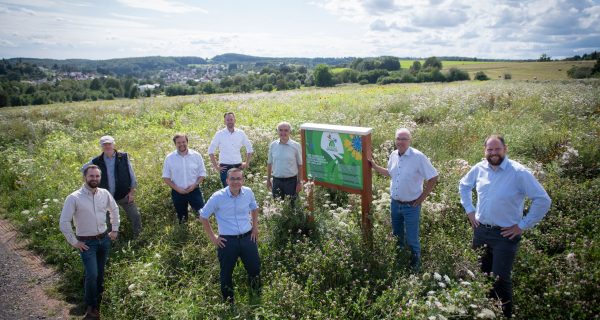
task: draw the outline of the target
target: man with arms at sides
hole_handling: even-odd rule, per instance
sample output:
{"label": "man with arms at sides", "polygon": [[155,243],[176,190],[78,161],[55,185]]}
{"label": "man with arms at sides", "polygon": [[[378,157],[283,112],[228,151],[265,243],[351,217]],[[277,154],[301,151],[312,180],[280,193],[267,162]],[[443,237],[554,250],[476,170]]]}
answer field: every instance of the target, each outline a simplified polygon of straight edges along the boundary
{"label": "man with arms at sides", "polygon": [[[545,215],[550,208],[551,200],[542,186],[524,166],[506,157],[507,147],[503,137],[499,135],[491,135],[484,141],[484,149],[485,159],[474,166],[461,180],[459,186],[461,201],[474,232],[473,241],[473,249],[485,248],[481,259],[481,271],[487,273],[492,272],[497,277],[490,295],[501,300],[503,313],[507,317],[512,317],[513,297],[511,276],[512,268],[523,230],[529,229],[536,225]],[[530,198],[532,202],[527,215],[523,218],[524,201],[526,197]],[[477,194],[477,205],[473,207],[472,196],[472,191],[475,187]]]}
{"label": "man with arms at sides", "polygon": [[[238,168],[231,168],[227,174],[227,182],[228,186],[214,193],[199,213],[199,218],[208,237],[217,248],[218,259],[220,264],[220,282],[223,301],[234,303],[234,294],[232,276],[237,261],[240,257],[248,274],[248,281],[250,286],[251,298],[260,294],[260,261],[257,244],[258,234],[258,207],[253,193],[250,188],[243,186],[244,179],[242,170]],[[218,227],[218,234],[214,233],[208,219],[214,214]]]}
{"label": "man with arms at sides", "polygon": [[[232,168],[238,168],[245,169],[249,167],[253,151],[252,145],[243,130],[235,129],[235,116],[233,112],[228,112],[224,114],[224,122],[226,126],[224,129],[217,131],[209,146],[208,151],[212,166],[216,171],[220,173],[220,177],[223,187],[227,186],[226,179],[228,170]],[[242,159],[240,152],[242,145],[246,150],[246,161],[242,163]],[[218,164],[214,154],[217,149],[219,149],[219,162]]]}
{"label": "man with arms at sides", "polygon": [[177,149],[169,154],[164,161],[162,176],[164,182],[172,189],[171,192],[172,199],[177,215],[180,224],[186,222],[188,217],[188,204],[195,211],[201,209],[204,205],[203,195],[200,189],[200,185],[206,176],[206,171],[202,156],[197,152],[188,148],[188,138],[186,134],[178,133],[173,137],[173,141]]}
{"label": "man with arms at sides", "polygon": [[132,225],[133,233],[133,238],[137,238],[141,231],[142,227],[141,219],[139,211],[134,201],[137,182],[128,154],[124,152],[119,152],[115,147],[115,141],[113,137],[107,135],[100,138],[100,146],[102,149],[102,153],[85,164],[82,170],[88,165],[92,164],[96,165],[100,168],[102,175],[99,187],[108,190],[121,208],[125,211]]}
{"label": "man with arms at sides", "polygon": [[[110,250],[110,241],[117,239],[119,224],[119,211],[116,203],[109,191],[98,187],[101,180],[101,171],[97,165],[88,165],[83,172],[85,182],[81,188],[67,196],[59,220],[59,227],[69,244],[78,249],[84,266],[85,277],[84,286],[84,299],[87,306],[86,318],[96,319],[100,317],[99,307],[101,302],[101,295],[103,291],[104,273]],[[112,231],[108,232],[106,221],[106,211],[110,212],[110,220],[112,227]],[[72,228],[72,223],[75,223],[75,234]]]}
{"label": "man with arms at sides", "polygon": [[392,152],[389,157],[387,168],[378,166],[372,159],[368,159],[375,171],[385,176],[391,177],[390,187],[391,197],[391,215],[393,234],[398,238],[398,245],[401,250],[407,243],[411,251],[411,267],[414,272],[419,272],[420,266],[421,250],[419,236],[421,205],[432,191],[438,180],[437,170],[433,167],[430,160],[419,150],[410,147],[412,137],[410,131],[404,127],[396,131],[395,142],[397,150]]}
{"label": "man with arms at sides", "polygon": [[267,163],[267,188],[271,190],[274,198],[278,197],[282,199],[287,196],[290,197],[293,203],[297,195],[302,190],[302,162],[301,147],[299,143],[290,138],[291,130],[291,125],[287,122],[282,122],[277,125],[277,130],[279,135],[279,139],[272,142],[269,147]]}

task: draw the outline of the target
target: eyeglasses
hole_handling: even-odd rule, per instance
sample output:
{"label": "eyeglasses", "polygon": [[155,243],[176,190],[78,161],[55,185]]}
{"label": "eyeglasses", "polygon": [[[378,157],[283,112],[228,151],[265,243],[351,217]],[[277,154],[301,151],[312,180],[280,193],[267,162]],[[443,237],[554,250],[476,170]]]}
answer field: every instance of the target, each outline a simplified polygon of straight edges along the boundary
{"label": "eyeglasses", "polygon": [[229,177],[228,180],[233,181],[241,181],[245,178],[241,177]]}
{"label": "eyeglasses", "polygon": [[398,138],[395,140],[402,141],[410,141],[410,139],[408,138]]}

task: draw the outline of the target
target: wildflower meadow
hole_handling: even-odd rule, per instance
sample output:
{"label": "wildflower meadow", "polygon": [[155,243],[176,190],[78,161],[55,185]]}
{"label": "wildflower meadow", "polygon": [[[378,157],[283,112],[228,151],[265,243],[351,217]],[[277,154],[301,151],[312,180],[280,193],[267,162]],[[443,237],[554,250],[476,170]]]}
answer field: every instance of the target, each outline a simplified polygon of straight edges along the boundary
{"label": "wildflower meadow", "polygon": [[[530,168],[552,197],[552,207],[540,224],[524,234],[513,271],[516,319],[594,319],[600,314],[600,143],[600,81],[559,81],[537,82],[495,80],[484,82],[459,82],[444,84],[398,84],[382,86],[344,86],[322,89],[303,89],[284,92],[163,97],[0,109],[0,215],[16,224],[32,248],[60,271],[63,279],[56,291],[67,300],[82,303],[82,266],[78,253],[65,240],[57,225],[64,198],[82,184],[81,165],[100,153],[98,138],[106,133],[116,138],[116,148],[129,153],[138,179],[137,200],[144,228],[140,237],[132,241],[129,220],[122,214],[122,233],[113,246],[106,275],[106,289],[102,303],[103,317],[110,319],[460,319],[501,317],[498,302],[487,298],[493,279],[479,272],[478,252],[471,249],[472,231],[459,201],[458,180],[483,157],[483,138],[490,133],[505,134],[509,156]],[[423,206],[421,218],[422,271],[412,275],[407,258],[396,251],[390,224],[389,180],[374,173],[371,218],[373,225],[373,248],[366,247],[361,238],[360,197],[307,184],[315,192],[314,220],[308,218],[306,192],[301,192],[299,211],[272,199],[266,188],[266,164],[268,144],[277,138],[275,127],[279,121],[289,121],[294,129],[306,122],[372,127],[373,158],[380,164],[386,164],[397,127],[407,127],[413,131],[413,146],[428,155],[440,174],[439,183]],[[175,148],[171,139],[177,131],[189,134],[189,147],[200,152],[208,164],[207,147],[215,132],[223,126],[223,113],[235,111],[238,127],[246,131],[256,150],[244,183],[255,191],[260,208],[259,250],[262,261],[262,300],[249,301],[245,270],[241,264],[235,268],[236,303],[233,307],[221,302],[217,253],[197,220],[180,227],[177,223],[168,188],[160,179],[164,157]],[[217,173],[207,165],[208,176],[201,187],[206,198],[221,186]],[[292,138],[300,141],[299,130],[292,130]]]}

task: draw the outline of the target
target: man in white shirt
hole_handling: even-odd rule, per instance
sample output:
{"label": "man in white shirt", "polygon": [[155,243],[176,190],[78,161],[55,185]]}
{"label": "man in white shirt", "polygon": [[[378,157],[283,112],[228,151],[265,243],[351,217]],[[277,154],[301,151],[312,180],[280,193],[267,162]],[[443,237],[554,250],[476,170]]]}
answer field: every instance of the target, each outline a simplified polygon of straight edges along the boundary
{"label": "man in white shirt", "polygon": [[[85,276],[84,299],[87,306],[86,318],[99,318],[100,297],[103,291],[104,273],[105,266],[109,256],[110,248],[110,241],[117,238],[119,223],[119,209],[109,190],[98,188],[101,178],[101,171],[97,165],[88,165],[83,171],[85,182],[82,187],[68,196],[65,201],[59,220],[59,227],[69,244],[78,249],[84,266]],[[112,231],[108,232],[106,221],[106,211],[110,212],[110,220],[112,227]],[[72,221],[75,225],[75,234],[72,228]]]}
{"label": "man in white shirt", "polygon": [[[396,138],[395,142],[397,150],[390,154],[387,168],[380,167],[371,159],[367,159],[377,172],[385,176],[391,177],[390,187],[391,197],[391,214],[393,234],[398,238],[398,247],[403,248],[406,243],[411,251],[411,266],[414,272],[418,272],[420,267],[420,252],[419,229],[421,205],[432,191],[438,179],[438,174],[428,158],[420,151],[411,147],[411,132],[404,127],[396,131]],[[425,181],[425,187],[422,186]]]}
{"label": "man in white shirt", "polygon": [[169,154],[164,161],[162,176],[163,180],[171,189],[172,200],[175,207],[178,219],[180,224],[188,220],[188,204],[195,211],[200,210],[204,205],[202,193],[200,189],[200,185],[206,176],[206,171],[202,156],[197,152],[188,148],[188,137],[184,134],[179,133],[174,136],[173,140],[177,149]]}
{"label": "man in white shirt", "polygon": [[[253,150],[252,145],[244,131],[235,128],[235,116],[233,112],[228,112],[224,114],[224,122],[227,128],[217,131],[209,146],[208,151],[211,162],[213,168],[220,173],[220,177],[223,187],[227,186],[226,177],[227,179],[227,171],[232,168],[239,168],[244,169],[248,168],[252,157]],[[240,152],[242,146],[246,147],[246,161],[242,163],[242,158]],[[219,148],[219,162],[217,162],[214,153]]]}

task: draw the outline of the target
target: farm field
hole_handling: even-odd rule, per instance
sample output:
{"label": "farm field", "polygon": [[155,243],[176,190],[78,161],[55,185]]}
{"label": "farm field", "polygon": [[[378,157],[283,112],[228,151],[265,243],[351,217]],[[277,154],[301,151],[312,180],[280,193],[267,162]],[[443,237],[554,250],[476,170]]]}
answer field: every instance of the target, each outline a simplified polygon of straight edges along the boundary
{"label": "farm field", "polygon": [[[492,280],[478,272],[477,253],[470,248],[471,230],[459,201],[458,180],[483,157],[483,138],[490,133],[504,133],[509,149],[508,156],[528,166],[543,184],[553,201],[551,210],[542,222],[524,235],[514,267],[515,318],[523,319],[591,319],[600,314],[600,211],[598,203],[600,196],[600,81],[517,81],[538,73],[538,80],[555,79],[559,67],[565,73],[572,63],[476,63],[456,66],[473,73],[482,68],[492,79],[511,71],[514,80],[457,82],[442,84],[349,85],[323,89],[304,89],[285,92],[163,97],[0,109],[0,216],[10,219],[31,242],[31,249],[40,253],[65,276],[58,290],[68,300],[82,302],[82,267],[78,253],[68,245],[57,226],[64,198],[81,185],[80,166],[99,153],[98,138],[108,133],[116,138],[117,149],[130,153],[138,181],[137,200],[144,226],[141,237],[132,241],[128,218],[122,216],[122,237],[113,245],[102,309],[106,319],[218,319],[241,318],[290,319],[432,319],[500,317],[500,308],[486,297]],[[276,139],[275,125],[285,119],[295,128],[306,122],[372,127],[373,157],[382,165],[393,148],[394,131],[401,126],[413,130],[413,146],[428,155],[440,174],[440,181],[426,203],[421,214],[422,273],[409,274],[405,257],[396,254],[390,228],[388,179],[374,175],[372,214],[374,241],[372,252],[362,244],[360,225],[360,198],[340,192],[316,188],[315,222],[307,221],[307,211],[294,212],[283,204],[272,200],[266,189],[266,158],[269,142]],[[161,180],[163,158],[174,149],[171,138],[177,131],[190,134],[190,147],[200,152],[208,164],[207,148],[214,133],[223,126],[222,116],[225,111],[236,112],[237,126],[246,131],[256,150],[250,169],[246,173],[246,185],[254,190],[261,209],[259,247],[262,263],[262,301],[249,301],[244,268],[238,264],[234,273],[237,303],[233,308],[221,302],[216,251],[196,220],[183,227],[177,225],[168,187]],[[221,186],[217,174],[207,165],[208,176],[201,187],[206,198]],[[299,231],[310,229],[308,237]],[[292,136],[299,142],[298,130]]]}

